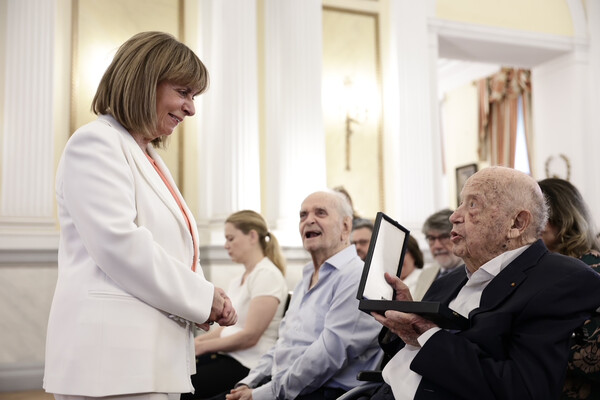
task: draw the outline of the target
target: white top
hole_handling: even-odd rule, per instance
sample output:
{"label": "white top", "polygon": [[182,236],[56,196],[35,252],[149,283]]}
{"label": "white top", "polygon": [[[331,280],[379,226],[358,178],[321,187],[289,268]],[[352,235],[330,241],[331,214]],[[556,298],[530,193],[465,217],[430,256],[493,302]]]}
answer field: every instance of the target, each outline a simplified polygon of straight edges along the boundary
{"label": "white top", "polygon": [[243,274],[233,279],[227,292],[238,315],[237,323],[232,326],[224,327],[221,333],[221,337],[226,337],[241,331],[246,323],[250,301],[254,298],[260,296],[273,296],[279,300],[279,305],[273,319],[255,346],[245,349],[226,353],[251,370],[257,363],[259,358],[271,348],[277,342],[279,325],[283,316],[288,293],[288,289],[286,281],[279,269],[265,256],[250,273],[243,284],[241,282]]}

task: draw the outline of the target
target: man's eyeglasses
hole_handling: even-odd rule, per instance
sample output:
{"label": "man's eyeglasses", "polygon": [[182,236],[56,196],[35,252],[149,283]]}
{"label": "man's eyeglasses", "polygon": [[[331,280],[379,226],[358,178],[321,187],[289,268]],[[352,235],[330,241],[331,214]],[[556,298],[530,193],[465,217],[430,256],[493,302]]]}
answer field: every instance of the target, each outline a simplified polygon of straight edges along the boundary
{"label": "man's eyeglasses", "polygon": [[440,236],[426,235],[425,237],[427,241],[430,246],[434,244],[436,240],[438,240],[443,244],[447,243],[447,241],[449,241],[451,237],[450,233],[445,233],[447,234],[438,235]]}

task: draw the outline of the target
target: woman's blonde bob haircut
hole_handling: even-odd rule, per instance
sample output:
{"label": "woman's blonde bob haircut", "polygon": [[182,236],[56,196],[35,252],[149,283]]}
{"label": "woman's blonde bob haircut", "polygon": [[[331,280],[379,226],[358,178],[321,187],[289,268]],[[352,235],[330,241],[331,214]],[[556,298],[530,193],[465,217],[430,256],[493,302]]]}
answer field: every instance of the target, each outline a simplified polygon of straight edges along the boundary
{"label": "woman's blonde bob haircut", "polygon": [[[138,33],[121,45],[101,80],[92,103],[92,111],[96,114],[110,114],[131,133],[140,133],[147,138],[152,138],[158,124],[156,110],[156,90],[159,83],[166,81],[189,88],[193,94],[200,94],[207,89],[209,80],[207,69],[193,51],[170,34],[153,31]],[[154,146],[161,146],[162,138],[153,140]]]}

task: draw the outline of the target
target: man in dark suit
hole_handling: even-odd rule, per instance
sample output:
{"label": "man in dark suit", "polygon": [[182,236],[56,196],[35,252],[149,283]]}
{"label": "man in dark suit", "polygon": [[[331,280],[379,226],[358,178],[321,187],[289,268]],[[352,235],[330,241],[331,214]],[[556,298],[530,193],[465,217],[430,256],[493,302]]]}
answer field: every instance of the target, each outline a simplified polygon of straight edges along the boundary
{"label": "man in dark suit", "polygon": [[[373,317],[402,339],[402,347],[384,367],[383,376],[387,383],[373,395],[373,399],[533,399],[550,399],[559,397],[567,364],[568,344],[573,331],[585,321],[600,305],[600,275],[578,260],[549,252],[539,237],[547,218],[547,208],[542,194],[535,180],[526,174],[505,167],[490,167],[477,172],[466,183],[461,194],[461,206],[451,215],[453,252],[465,262],[466,272],[450,274],[435,281],[423,299],[441,301],[469,319],[470,328],[459,332],[443,330],[430,321],[417,315],[391,311]],[[407,287],[398,278],[386,275],[386,279],[395,288],[397,300],[412,300]]]}

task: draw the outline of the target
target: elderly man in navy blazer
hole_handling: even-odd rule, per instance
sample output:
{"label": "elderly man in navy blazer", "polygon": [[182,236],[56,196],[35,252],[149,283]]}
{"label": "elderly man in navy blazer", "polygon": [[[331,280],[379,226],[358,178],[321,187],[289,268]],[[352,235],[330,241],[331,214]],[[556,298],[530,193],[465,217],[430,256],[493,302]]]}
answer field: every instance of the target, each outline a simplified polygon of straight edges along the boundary
{"label": "elderly man in navy blazer", "polygon": [[[504,167],[489,167],[481,170],[468,179],[461,193],[462,203],[451,216],[453,253],[464,260],[466,268],[463,273],[450,274],[434,282],[424,299],[442,301],[455,311],[469,318],[470,328],[459,332],[443,330],[430,321],[419,316],[390,310],[383,315],[374,315],[377,320],[402,339],[402,347],[384,367],[383,376],[386,383],[373,395],[373,399],[519,399],[557,399],[561,391],[566,369],[569,343],[573,331],[585,321],[600,305],[600,275],[579,260],[549,252],[539,237],[547,218],[547,207],[536,181],[526,174]],[[409,290],[398,278],[387,275],[386,279],[396,290],[398,300],[411,300]]]}

